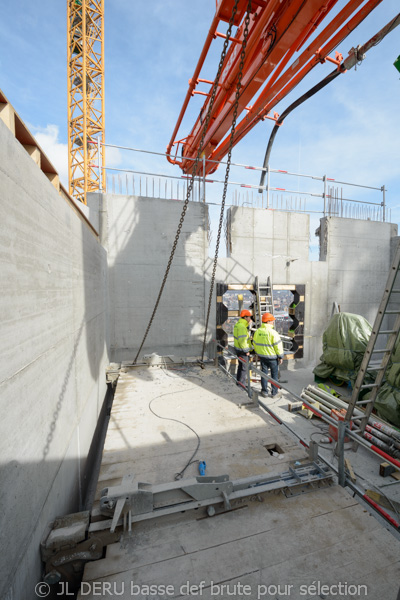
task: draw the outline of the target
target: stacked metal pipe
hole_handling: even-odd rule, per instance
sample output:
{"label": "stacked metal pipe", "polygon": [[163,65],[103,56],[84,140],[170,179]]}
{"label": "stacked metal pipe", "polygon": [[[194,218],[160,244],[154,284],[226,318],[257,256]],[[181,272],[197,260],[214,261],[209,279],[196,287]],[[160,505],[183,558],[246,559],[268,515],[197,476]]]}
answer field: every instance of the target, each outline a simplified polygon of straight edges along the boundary
{"label": "stacked metal pipe", "polygon": [[[370,416],[362,437],[367,440],[394,458],[400,458],[400,432],[385,423],[375,416]],[[339,410],[348,408],[348,403],[330,393],[315,386],[310,385],[302,391],[301,397],[312,405],[319,404],[319,410],[330,415],[332,409]],[[353,419],[355,422],[364,415],[363,411],[359,409],[355,409]]]}

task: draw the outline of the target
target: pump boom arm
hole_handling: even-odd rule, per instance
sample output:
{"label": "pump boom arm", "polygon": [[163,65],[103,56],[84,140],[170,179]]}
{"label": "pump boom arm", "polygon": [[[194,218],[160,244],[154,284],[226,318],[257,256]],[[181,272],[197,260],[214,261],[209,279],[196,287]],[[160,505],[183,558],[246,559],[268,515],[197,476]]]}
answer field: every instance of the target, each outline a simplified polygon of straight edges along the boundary
{"label": "pump boom arm", "polygon": [[[241,117],[236,126],[234,144],[238,143],[258,122],[267,118],[276,119],[277,115],[269,117],[269,112],[318,64],[329,60],[339,66],[343,57],[337,53],[335,60],[328,56],[383,0],[347,0],[340,11],[326,24],[315,38],[306,47],[306,42],[327,18],[331,10],[338,4],[340,0],[253,0],[251,17],[241,84],[238,113]],[[190,173],[199,148],[205,117],[209,108],[210,94],[214,82],[200,77],[203,64],[215,37],[225,37],[216,30],[221,22],[229,22],[235,0],[217,0],[217,8],[205,43],[192,78],[177,122],[167,149],[168,161],[180,166],[185,173]],[[236,34],[230,38],[230,45],[223,66],[202,150],[206,160],[206,174],[216,171],[216,163],[207,161],[221,161],[228,151],[229,141],[227,134],[230,128],[239,67],[247,0],[239,0],[234,23],[238,28]],[[176,139],[183,117],[192,98],[199,94],[205,96],[204,104],[189,135],[182,139]],[[210,85],[209,91],[203,92],[196,89],[199,83]],[[178,158],[180,146],[182,154]]]}

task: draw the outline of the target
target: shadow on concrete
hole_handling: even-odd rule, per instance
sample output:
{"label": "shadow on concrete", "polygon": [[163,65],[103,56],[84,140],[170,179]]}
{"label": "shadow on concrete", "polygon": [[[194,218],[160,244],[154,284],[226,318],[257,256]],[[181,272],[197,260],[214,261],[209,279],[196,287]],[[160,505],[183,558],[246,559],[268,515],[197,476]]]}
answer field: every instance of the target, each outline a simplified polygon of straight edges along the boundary
{"label": "shadow on concrete", "polygon": [[[177,201],[107,195],[109,228],[107,241],[109,257],[109,288],[111,316],[110,328],[111,358],[113,362],[133,361],[142,341],[155,305],[171,252],[183,204]],[[200,356],[203,342],[205,318],[209,292],[209,280],[204,275],[205,254],[208,250],[206,229],[207,207],[203,204],[190,202],[165,286],[152,324],[138,360],[142,360],[144,355],[155,352],[160,355],[176,355],[178,347],[182,357]]]}
{"label": "shadow on concrete", "polygon": [[[0,597],[15,600],[23,597],[21,591],[41,571],[38,550],[45,523],[61,511],[78,509],[82,506],[88,480],[93,451],[97,442],[96,423],[104,408],[106,389],[105,374],[100,365],[106,365],[105,332],[105,291],[102,279],[106,272],[106,253],[98,244],[86,223],[78,219],[46,179],[40,182],[44,189],[31,177],[28,200],[21,194],[15,196],[15,207],[29,215],[31,221],[44,219],[36,232],[35,223],[31,224],[31,241],[27,231],[26,239],[20,233],[18,221],[13,223],[16,246],[9,248],[8,259],[11,265],[18,264],[18,252],[26,246],[25,255],[30,259],[12,280],[19,306],[9,307],[15,325],[13,339],[9,334],[9,343],[21,352],[21,368],[8,376],[7,385],[3,386],[3,405],[16,417],[10,428],[11,417],[3,418],[3,443],[8,446],[0,467],[0,502],[4,508],[0,516],[0,544],[4,550],[0,565]],[[31,202],[32,210],[25,209],[24,201]],[[25,317],[18,331],[18,322],[21,315]],[[50,228],[55,222],[57,235]],[[32,323],[26,324],[30,314]],[[36,237],[41,243],[34,244]]]}
{"label": "shadow on concrete", "polygon": [[62,385],[56,406],[52,416],[52,420],[49,426],[49,431],[46,439],[46,443],[43,449],[43,460],[45,460],[55,435],[58,419],[61,411],[74,365],[76,358],[77,351],[80,341],[84,325],[83,320],[76,337],[74,345]]}
{"label": "shadow on concrete", "polygon": [[[252,572],[260,583],[311,585],[316,581],[333,584],[344,580],[358,585],[367,582],[369,598],[396,598],[397,584],[389,557],[393,551],[393,538],[375,523],[366,522],[363,511],[347,492],[330,489],[288,498],[282,496],[266,496],[262,502],[256,495],[238,506],[235,511],[212,518],[207,517],[203,508],[133,525],[133,534],[124,536],[121,546],[124,558],[120,566],[113,549],[116,575],[104,576],[103,581],[113,581],[127,571],[134,582],[153,583],[163,578],[163,584],[180,585],[186,559],[190,561],[190,569],[184,576],[193,583],[212,580],[216,584],[236,580],[245,582],[249,572],[247,562],[252,563]],[[200,448],[194,460],[204,460],[207,464],[206,475],[220,475],[228,473],[231,479],[266,473],[282,472],[295,461],[307,457],[304,448],[285,430],[259,408],[244,406],[245,394],[218,370],[203,370],[196,366],[174,367],[164,372],[160,381],[160,370],[135,368],[129,371],[138,379],[142,369],[148,381],[158,383],[149,389],[150,394],[138,398],[133,413],[137,413],[136,435],[129,439],[126,430],[128,416],[122,402],[122,412],[112,415],[113,442],[120,431],[122,444],[105,452],[95,497],[97,503],[100,490],[108,485],[119,485],[124,474],[134,473],[140,481],[154,483],[173,482],[176,473],[181,472],[197,445],[196,431],[200,431]],[[25,464],[10,465],[11,471],[18,466],[25,481],[43,478],[39,470],[53,467],[47,462],[33,464],[27,460]],[[202,404],[197,392],[202,390],[210,392],[218,412],[214,415],[210,404]],[[371,547],[388,559],[386,566],[370,564]],[[270,455],[266,446],[275,443],[283,449],[283,458],[279,459]],[[183,474],[186,479],[198,475],[198,463],[193,462]],[[146,417],[154,417],[144,432],[141,423],[144,413]],[[60,588],[54,587],[52,598],[60,597]],[[215,546],[219,550],[215,556],[206,549]],[[26,597],[34,597],[34,590],[25,589]],[[159,432],[159,443],[153,443],[155,430]],[[147,552],[154,553],[154,559],[148,563]],[[255,424],[248,415],[257,415],[258,420]],[[5,532],[3,513],[0,531]],[[347,555],[357,550],[350,562]],[[28,502],[25,518],[30,518]],[[305,564],[312,564],[313,568],[305,568]],[[167,572],[162,568],[166,560]],[[383,588],[386,595],[379,596]],[[274,546],[268,550],[268,542]]]}
{"label": "shadow on concrete", "polygon": [[[396,598],[398,583],[392,574],[393,538],[376,523],[371,521],[354,499],[342,489],[335,487],[287,498],[283,495],[254,496],[238,505],[234,511],[208,518],[203,509],[181,512],[150,521],[134,524],[132,534],[125,534],[121,542],[114,545],[102,563],[89,565],[85,580],[87,589],[92,581],[120,582],[126,580],[141,584],[161,582],[165,584],[180,585],[182,577],[194,584],[204,580],[209,593],[210,585],[236,581],[295,585],[334,584],[344,581],[368,586],[368,597],[379,599],[383,588],[387,599]],[[194,430],[200,431],[201,444],[197,458],[207,462],[206,475],[229,474],[232,479],[264,473],[278,473],[287,470],[289,464],[306,456],[304,449],[259,409],[249,411],[260,418],[245,417],[249,409],[239,407],[242,395],[228,379],[222,390],[219,372],[205,374],[197,368],[187,368],[165,373],[148,395],[144,389],[135,409],[138,413],[137,434],[129,446],[115,445],[116,437],[110,439],[110,456],[105,452],[97,490],[96,501],[102,488],[120,484],[124,474],[135,473],[135,480],[157,483],[171,482],[190,456],[197,443],[196,435],[186,431],[180,421],[190,423]],[[284,459],[279,459],[270,455],[266,446],[277,441],[284,451]],[[198,475],[198,464],[192,463],[183,475],[188,478]],[[215,397],[201,402],[196,390],[209,390]],[[164,420],[153,419],[147,411],[149,402]],[[370,564],[371,547],[380,555],[379,564]],[[143,437],[143,414],[152,418],[146,429],[149,437]],[[125,410],[115,417],[126,421]],[[170,391],[172,380],[177,385]],[[230,595],[219,594],[222,599]]]}
{"label": "shadow on concrete", "polygon": [[[9,503],[11,491],[13,510],[3,510],[0,514],[0,547],[9,551],[3,556],[9,556],[13,551],[9,542],[12,537],[13,543],[20,551],[20,557],[14,556],[14,568],[19,570],[20,577],[15,582],[14,571],[4,571],[6,564],[3,558],[0,563],[2,575],[1,584],[1,597],[7,600],[18,600],[24,597],[35,598],[35,590],[28,589],[32,581],[39,580],[42,569],[40,554],[40,542],[47,524],[42,513],[53,515],[49,518],[61,517],[60,506],[68,506],[71,513],[89,509],[93,502],[100,463],[101,453],[106,431],[105,426],[112,404],[112,390],[107,394],[102,405],[90,448],[87,456],[66,459],[60,464],[59,460],[48,459],[47,454],[57,434],[62,436],[63,432],[57,420],[66,391],[63,386],[47,439],[43,459],[39,462],[32,462],[27,455],[26,461],[13,460],[0,468],[0,495],[4,506],[6,497]],[[52,483],[52,487],[45,488],[38,483],[46,480]],[[63,382],[67,387],[71,371],[69,369]],[[43,508],[38,518],[37,510],[38,504]],[[19,527],[15,526],[17,516]],[[79,460],[81,468],[76,468]],[[28,556],[24,556],[22,552],[27,552]],[[22,597],[21,589],[25,590]],[[71,361],[75,358],[72,354]]]}

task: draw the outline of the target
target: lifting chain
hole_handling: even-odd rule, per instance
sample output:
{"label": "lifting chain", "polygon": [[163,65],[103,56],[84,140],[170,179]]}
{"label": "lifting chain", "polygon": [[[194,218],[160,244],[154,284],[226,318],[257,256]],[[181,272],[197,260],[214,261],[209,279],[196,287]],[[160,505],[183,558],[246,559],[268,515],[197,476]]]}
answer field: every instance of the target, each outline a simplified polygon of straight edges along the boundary
{"label": "lifting chain", "polygon": [[209,319],[216,271],[221,233],[223,223],[225,203],[231,163],[231,159],[237,116],[244,62],[245,61],[247,40],[250,20],[251,4],[253,0],[249,0],[245,20],[245,26],[242,44],[241,54],[234,106],[227,162],[220,213],[219,224],[213,268],[210,286],[210,291],[204,336],[201,360],[201,364],[203,363],[205,350]]}
{"label": "lifting chain", "polygon": [[[221,55],[217,73],[213,86],[206,118],[203,127],[202,135],[187,191],[186,197],[182,211],[178,227],[170,256],[168,262],[166,270],[152,314],[139,349],[133,362],[135,365],[146,339],[157,311],[158,307],[168,276],[176,249],[187,210],[194,183],[198,168],[199,162],[203,147],[205,137],[208,127],[221,73],[225,59],[233,25],[237,10],[239,0],[235,0],[235,2],[229,24]],[[249,0],[250,5],[252,0]]]}

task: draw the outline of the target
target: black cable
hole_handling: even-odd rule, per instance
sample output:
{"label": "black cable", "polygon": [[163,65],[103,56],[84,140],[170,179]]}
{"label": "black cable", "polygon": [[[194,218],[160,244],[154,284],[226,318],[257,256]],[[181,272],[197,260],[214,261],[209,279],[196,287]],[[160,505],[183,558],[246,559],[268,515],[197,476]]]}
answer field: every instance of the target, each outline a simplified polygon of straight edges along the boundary
{"label": "black cable", "polygon": [[323,88],[341,74],[341,71],[335,69],[335,70],[294,102],[280,115],[270,135],[263,164],[263,169],[260,180],[259,188],[258,192],[262,194],[265,181],[266,171],[268,166],[273,143],[278,130],[280,126],[288,115],[296,108]]}
{"label": "black cable", "polygon": [[310,439],[314,441],[319,446],[323,448],[331,449],[333,447],[331,441],[325,441],[327,442],[322,441],[322,439],[318,441],[314,439],[314,435],[319,435],[325,438],[328,438],[328,430],[327,432],[319,431],[315,431],[310,434]]}
{"label": "black cable", "polygon": [[[199,436],[195,430],[187,424],[177,419],[172,418],[168,417],[164,417],[156,413],[151,407],[153,402],[158,399],[169,395],[187,392],[195,388],[194,387],[188,389],[166,393],[155,397],[149,402],[148,407],[150,411],[155,416],[160,419],[172,421],[185,426],[194,433],[197,439],[197,445],[195,450],[187,463],[181,471],[175,474],[175,480],[182,479],[184,473],[189,466],[201,461],[197,460],[193,460],[198,451],[200,447],[201,440]],[[195,375],[189,375],[189,377],[195,377],[201,379],[202,383],[204,383],[202,379]]]}
{"label": "black cable", "polygon": [[[365,44],[356,48],[354,53],[350,53],[336,71],[336,69],[318,84],[312,88],[286,109],[278,119],[274,128],[271,133],[266,152],[263,168],[265,169],[269,166],[269,161],[272,145],[277,132],[278,127],[282,124],[287,115],[293,110],[324,87],[333,80],[340,74],[360,63],[365,57],[365,53],[371,48],[377,45],[392,31],[400,24],[400,13]],[[261,174],[259,192],[262,193],[265,180],[265,170]],[[350,33],[350,28],[349,31],[342,40],[343,41],[347,38]],[[299,85],[297,82],[293,89]]]}

